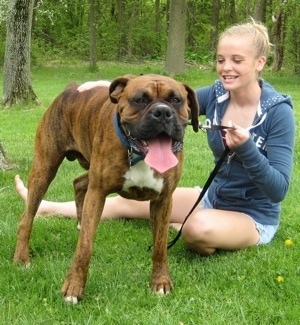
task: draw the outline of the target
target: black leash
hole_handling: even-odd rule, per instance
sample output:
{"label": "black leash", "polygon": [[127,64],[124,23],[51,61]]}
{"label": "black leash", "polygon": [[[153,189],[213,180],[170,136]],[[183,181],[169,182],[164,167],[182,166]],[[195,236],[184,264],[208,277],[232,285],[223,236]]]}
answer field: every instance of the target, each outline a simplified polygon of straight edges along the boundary
{"label": "black leash", "polygon": [[230,150],[227,146],[226,147],[219,160],[215,166],[209,177],[206,182],[198,198],[190,211],[184,220],[179,231],[176,236],[173,240],[169,242],[167,247],[168,249],[172,247],[177,242],[181,235],[183,226],[189,217],[198,205],[204,196],[213,180],[222,164],[228,154]]}

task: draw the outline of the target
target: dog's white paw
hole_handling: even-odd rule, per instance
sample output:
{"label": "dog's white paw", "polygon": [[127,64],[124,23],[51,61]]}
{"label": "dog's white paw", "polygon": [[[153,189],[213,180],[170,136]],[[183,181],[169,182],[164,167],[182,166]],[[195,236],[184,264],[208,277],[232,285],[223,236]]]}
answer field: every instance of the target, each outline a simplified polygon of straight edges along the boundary
{"label": "dog's white paw", "polygon": [[165,293],[164,289],[162,288],[155,293],[159,295],[164,295],[168,293]]}
{"label": "dog's white paw", "polygon": [[68,304],[72,304],[74,305],[78,303],[78,298],[74,296],[68,296],[64,298],[65,300]]}
{"label": "dog's white paw", "polygon": [[169,277],[170,276],[163,276],[153,281],[152,284],[152,292],[155,294],[163,296],[167,295],[172,291],[173,287],[173,285]]}
{"label": "dog's white paw", "polygon": [[81,224],[79,223],[77,223],[77,228],[80,232],[81,228]]}
{"label": "dog's white paw", "polygon": [[161,288],[157,291],[156,292],[157,295],[162,295],[163,296],[168,295],[171,291],[167,289],[163,288]]}

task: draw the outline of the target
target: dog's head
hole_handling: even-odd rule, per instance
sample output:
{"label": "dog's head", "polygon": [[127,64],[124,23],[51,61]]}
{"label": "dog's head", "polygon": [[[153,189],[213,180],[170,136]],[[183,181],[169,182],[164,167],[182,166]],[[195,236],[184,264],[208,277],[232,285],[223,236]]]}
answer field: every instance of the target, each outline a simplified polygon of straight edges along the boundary
{"label": "dog's head", "polygon": [[199,109],[197,100],[194,91],[188,86],[171,78],[158,75],[147,75],[137,76],[127,75],[116,79],[111,83],[109,91],[111,101],[117,105],[117,109],[120,116],[120,121],[125,133],[130,135],[139,141],[140,145],[144,148],[145,154],[153,147],[167,148],[169,146],[174,151],[174,147],[178,142],[182,142],[184,137],[185,129],[191,119],[194,131],[198,132],[198,121]]}
{"label": "dog's head", "polygon": [[184,134],[182,132],[188,123],[190,117],[191,119],[193,128],[196,133],[199,125],[198,121],[199,109],[195,93],[189,86],[168,77],[157,75],[144,75],[140,76],[128,75],[116,79],[111,83],[109,91],[111,101],[118,104],[118,110],[120,114],[122,126],[137,138],[143,140],[147,140],[163,132],[175,139],[182,140]]}

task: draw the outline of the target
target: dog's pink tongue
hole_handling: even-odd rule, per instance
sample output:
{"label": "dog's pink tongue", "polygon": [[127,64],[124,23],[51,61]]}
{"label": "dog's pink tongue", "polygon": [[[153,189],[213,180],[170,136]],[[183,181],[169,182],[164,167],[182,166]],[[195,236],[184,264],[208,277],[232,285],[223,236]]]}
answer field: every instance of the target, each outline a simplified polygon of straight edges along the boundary
{"label": "dog's pink tongue", "polygon": [[177,157],[174,154],[172,150],[172,139],[165,137],[159,137],[161,138],[152,139],[148,141],[148,147],[149,149],[144,161],[148,165],[160,173],[164,173],[164,172],[177,165],[178,161]]}

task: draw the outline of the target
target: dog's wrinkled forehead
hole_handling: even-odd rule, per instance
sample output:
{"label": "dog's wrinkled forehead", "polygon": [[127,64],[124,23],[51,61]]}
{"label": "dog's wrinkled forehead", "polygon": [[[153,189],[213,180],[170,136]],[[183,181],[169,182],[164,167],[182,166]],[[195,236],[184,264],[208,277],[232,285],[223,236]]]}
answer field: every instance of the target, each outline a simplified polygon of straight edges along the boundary
{"label": "dog's wrinkled forehead", "polygon": [[160,77],[156,76],[154,77],[144,76],[139,77],[129,81],[126,87],[129,91],[132,97],[139,97],[148,96],[149,98],[156,99],[160,98],[167,100],[172,97],[177,96],[181,96],[182,92],[183,88],[182,84],[174,81],[173,79],[165,77]]}

